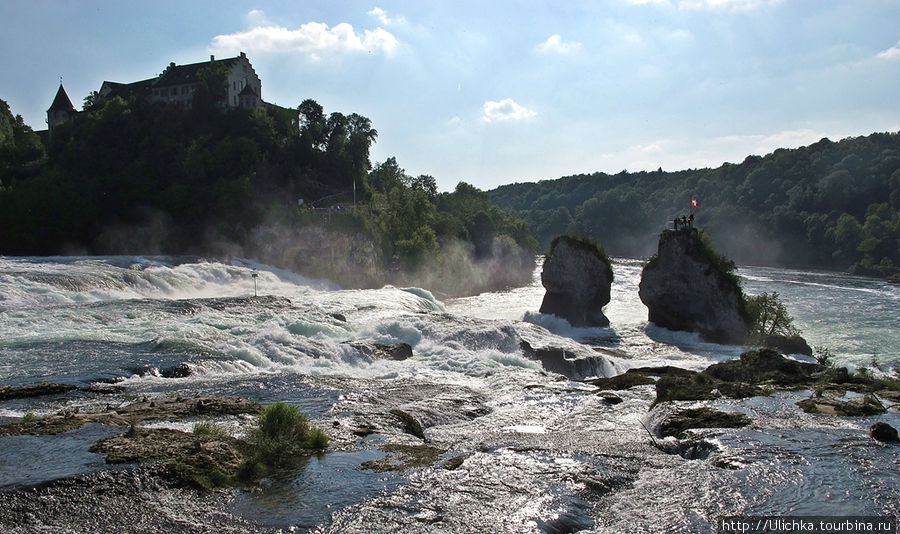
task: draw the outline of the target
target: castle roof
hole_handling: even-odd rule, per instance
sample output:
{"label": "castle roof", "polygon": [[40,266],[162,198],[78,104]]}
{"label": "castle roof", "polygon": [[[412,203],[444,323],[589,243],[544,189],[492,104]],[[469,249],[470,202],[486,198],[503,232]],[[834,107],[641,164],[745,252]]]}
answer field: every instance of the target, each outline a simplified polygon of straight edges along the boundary
{"label": "castle roof", "polygon": [[153,84],[156,80],[156,78],[149,79],[130,83],[124,83],[105,81],[101,87],[101,93],[108,98],[121,97],[127,100],[132,97],[143,97],[151,93]]}
{"label": "castle roof", "polygon": [[241,57],[235,57],[221,60],[216,60],[212,59],[209,61],[185,65],[176,65],[171,62],[169,66],[156,80],[156,85],[161,86],[182,85],[195,83],[200,80],[199,74],[200,70],[211,65],[219,64],[224,66],[230,70],[235,62]]}
{"label": "castle roof", "polygon": [[75,111],[75,109],[61,83],[56,95],[48,111]]}

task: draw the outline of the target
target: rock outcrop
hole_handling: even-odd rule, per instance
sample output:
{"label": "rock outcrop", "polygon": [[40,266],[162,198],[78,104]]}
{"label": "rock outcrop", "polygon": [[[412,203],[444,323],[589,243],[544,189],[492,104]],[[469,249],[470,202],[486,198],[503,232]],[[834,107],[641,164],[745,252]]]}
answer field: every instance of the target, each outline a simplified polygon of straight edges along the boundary
{"label": "rock outcrop", "polygon": [[601,309],[610,302],[610,291],[613,275],[611,267],[604,251],[595,243],[587,239],[566,235],[555,238],[552,244],[550,253],[543,266],[541,277],[542,283],[547,291],[540,308],[541,313],[552,314],[565,319],[574,326],[609,326],[609,321]]}
{"label": "rock outcrop", "polygon": [[714,252],[702,239],[697,229],[690,228],[676,231],[664,230],[660,237],[657,255],[652,258],[643,269],[639,290],[640,299],[649,308],[649,320],[659,326],[670,329],[697,332],[706,340],[719,343],[740,344],[745,340],[750,328],[744,314],[744,297],[738,282],[731,272],[733,263]]}
{"label": "rock outcrop", "polygon": [[870,436],[876,440],[887,443],[895,443],[900,442],[900,436],[898,436],[898,430],[888,424],[883,422],[878,422],[870,427]]}

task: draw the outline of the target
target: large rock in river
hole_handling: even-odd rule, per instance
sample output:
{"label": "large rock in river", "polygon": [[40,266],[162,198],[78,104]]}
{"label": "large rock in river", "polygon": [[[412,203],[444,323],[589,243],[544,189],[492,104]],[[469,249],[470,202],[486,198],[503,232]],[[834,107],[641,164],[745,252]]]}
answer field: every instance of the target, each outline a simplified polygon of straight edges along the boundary
{"label": "large rock in river", "polygon": [[705,339],[714,342],[736,344],[742,343],[748,334],[749,326],[742,312],[744,297],[736,278],[731,274],[733,263],[718,254],[703,242],[697,228],[677,230],[664,230],[660,237],[657,255],[651,259],[643,269],[639,290],[640,299],[649,308],[649,320],[659,326],[670,329],[697,332]]}
{"label": "large rock in river", "polygon": [[602,309],[610,300],[610,291],[613,275],[609,261],[601,247],[591,240],[568,235],[558,236],[553,242],[550,253],[544,263],[541,275],[542,284],[547,291],[540,308],[541,313],[556,315],[567,320],[574,326],[609,326],[609,319],[603,314]]}

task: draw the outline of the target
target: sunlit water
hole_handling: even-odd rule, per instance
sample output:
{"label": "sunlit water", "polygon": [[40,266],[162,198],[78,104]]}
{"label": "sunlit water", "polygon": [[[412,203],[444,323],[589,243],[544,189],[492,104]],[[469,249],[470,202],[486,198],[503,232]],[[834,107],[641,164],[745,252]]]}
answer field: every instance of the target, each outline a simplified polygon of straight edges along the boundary
{"label": "sunlit water", "polygon": [[[243,395],[265,403],[283,399],[298,405],[332,437],[332,451],[267,480],[258,491],[234,494],[232,513],[273,529],[432,532],[711,531],[718,516],[740,514],[814,514],[897,515],[900,511],[900,468],[895,449],[874,443],[865,433],[876,419],[900,426],[896,410],[877,418],[839,418],[805,415],[793,404],[806,393],[779,394],[774,397],[707,403],[753,416],[752,428],[701,435],[717,451],[709,458],[690,460],[652,448],[645,426],[652,427],[671,407],[649,409],[654,390],[645,386],[619,393],[624,402],[611,406],[589,392],[591,388],[547,372],[522,352],[521,343],[565,349],[568,358],[589,359],[597,374],[611,375],[636,366],[673,365],[697,370],[740,354],[744,348],[703,342],[695,334],[668,331],[647,323],[647,312],[636,294],[642,265],[639,260],[615,260],[609,328],[573,328],[558,318],[537,313],[544,293],[537,268],[532,285],[441,302],[420,288],[339,291],[330,284],[243,260],[230,264],[169,257],[115,257],[107,258],[0,258],[0,384],[18,385],[47,380],[76,384],[83,390],[61,397],[7,401],[0,404],[0,421],[12,421],[30,411],[38,415],[173,392]],[[778,292],[811,345],[827,347],[840,365],[876,367],[889,373],[900,364],[900,286],[842,274],[745,267],[739,272],[747,293]],[[58,436],[0,438],[0,487],[9,490],[105,467],[100,457],[86,451],[91,443],[115,430],[93,425]],[[432,467],[379,471],[360,467],[364,462],[385,458],[384,443],[420,443],[392,427],[388,411],[399,407],[421,420],[430,444],[444,452]],[[373,358],[352,343],[410,343],[415,356],[401,362]],[[194,374],[186,378],[162,378],[159,371],[186,362]],[[85,389],[113,382],[126,390],[106,396]],[[365,439],[349,430],[368,423],[380,431]],[[247,431],[245,420],[222,420],[237,435]],[[191,422],[155,422],[160,425],[190,430]],[[443,460],[461,461],[456,469],[440,467]]]}

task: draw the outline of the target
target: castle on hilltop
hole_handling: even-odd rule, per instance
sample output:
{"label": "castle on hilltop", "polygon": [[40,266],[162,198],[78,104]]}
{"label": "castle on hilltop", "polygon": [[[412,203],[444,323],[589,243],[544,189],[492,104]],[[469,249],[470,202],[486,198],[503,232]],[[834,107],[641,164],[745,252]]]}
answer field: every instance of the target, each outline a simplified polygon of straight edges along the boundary
{"label": "castle on hilltop", "polygon": [[[261,81],[245,53],[241,52],[239,56],[225,59],[216,60],[213,54],[208,61],[186,65],[177,65],[173,62],[159,75],[153,78],[129,83],[104,81],[96,95],[102,98],[110,98],[139,99],[151,102],[162,102],[173,103],[187,109],[192,107],[195,94],[202,83],[201,73],[203,69],[212,66],[223,66],[227,72],[225,97],[218,103],[222,109],[237,108],[252,110],[262,106],[273,106],[262,100]],[[47,124],[50,132],[60,123],[73,118],[79,113],[72,104],[61,82],[59,88],[47,114]]]}

